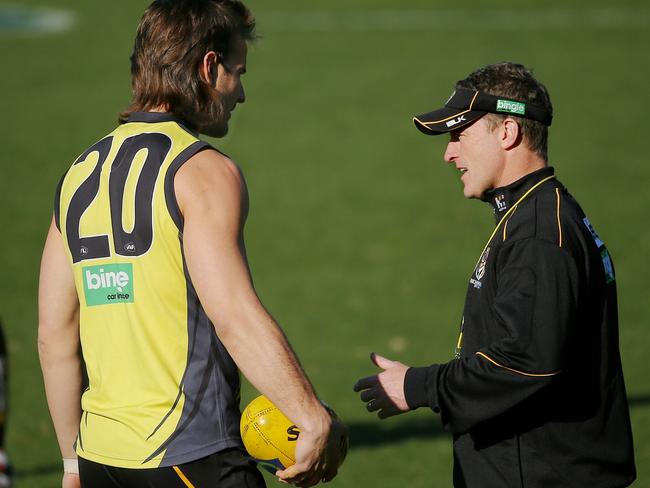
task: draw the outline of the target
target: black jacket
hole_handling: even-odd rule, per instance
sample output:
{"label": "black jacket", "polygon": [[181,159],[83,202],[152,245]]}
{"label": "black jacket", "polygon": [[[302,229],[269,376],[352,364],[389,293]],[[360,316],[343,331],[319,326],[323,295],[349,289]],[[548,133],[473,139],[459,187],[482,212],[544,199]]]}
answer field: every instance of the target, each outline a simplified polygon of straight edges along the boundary
{"label": "black jacket", "polygon": [[493,206],[498,226],[470,278],[464,311],[460,348],[454,361],[408,370],[404,389],[409,407],[428,406],[441,414],[442,421],[454,435],[454,486],[483,488],[530,487],[614,488],[628,486],[635,478],[631,428],[619,352],[616,283],[611,257],[578,204],[553,175],[553,167],[532,173],[510,185],[487,193],[486,198]]}

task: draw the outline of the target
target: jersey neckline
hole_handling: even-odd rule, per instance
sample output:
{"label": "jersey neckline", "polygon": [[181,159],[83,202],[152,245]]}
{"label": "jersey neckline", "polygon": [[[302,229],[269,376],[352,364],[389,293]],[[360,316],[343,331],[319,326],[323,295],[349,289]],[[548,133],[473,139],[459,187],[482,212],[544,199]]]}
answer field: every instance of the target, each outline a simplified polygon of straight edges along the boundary
{"label": "jersey neckline", "polygon": [[127,123],[136,122],[152,123],[175,122],[193,135],[198,137],[198,133],[188,127],[188,125],[174,114],[170,112],[133,112],[128,116]]}

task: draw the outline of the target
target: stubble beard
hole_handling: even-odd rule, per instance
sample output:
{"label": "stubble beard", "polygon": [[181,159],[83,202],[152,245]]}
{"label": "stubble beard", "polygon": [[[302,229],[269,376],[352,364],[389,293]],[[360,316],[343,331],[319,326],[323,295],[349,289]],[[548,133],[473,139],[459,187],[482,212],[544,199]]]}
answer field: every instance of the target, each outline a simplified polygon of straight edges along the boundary
{"label": "stubble beard", "polygon": [[228,113],[216,94],[215,94],[209,109],[204,113],[198,115],[197,119],[199,132],[210,137],[220,138],[225,136],[228,132]]}

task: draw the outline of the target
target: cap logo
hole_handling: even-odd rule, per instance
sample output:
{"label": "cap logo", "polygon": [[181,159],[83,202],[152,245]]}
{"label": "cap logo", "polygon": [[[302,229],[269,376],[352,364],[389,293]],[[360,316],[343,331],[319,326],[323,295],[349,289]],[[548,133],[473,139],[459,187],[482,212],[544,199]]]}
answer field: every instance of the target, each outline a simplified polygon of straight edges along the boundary
{"label": "cap logo", "polygon": [[499,99],[497,102],[497,106],[496,108],[497,112],[502,112],[523,115],[525,114],[525,104],[520,102]]}
{"label": "cap logo", "polygon": [[526,113],[526,104],[519,102],[514,102],[510,100],[497,100],[497,112],[506,112],[510,114],[514,114],[523,115]]}
{"label": "cap logo", "polygon": [[460,117],[456,117],[456,118],[446,122],[446,126],[448,127],[452,127],[464,121],[466,121],[465,116],[458,116]]}

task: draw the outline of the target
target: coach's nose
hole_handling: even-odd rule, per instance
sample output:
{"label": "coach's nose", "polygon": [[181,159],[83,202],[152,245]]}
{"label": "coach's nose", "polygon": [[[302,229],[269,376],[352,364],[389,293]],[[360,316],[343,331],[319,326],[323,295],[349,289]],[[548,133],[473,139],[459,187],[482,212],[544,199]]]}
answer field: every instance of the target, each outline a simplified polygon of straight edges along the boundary
{"label": "coach's nose", "polygon": [[453,139],[448,142],[446,149],[444,153],[444,161],[448,163],[453,163],[457,160],[459,155],[458,150],[458,141],[454,141]]}

